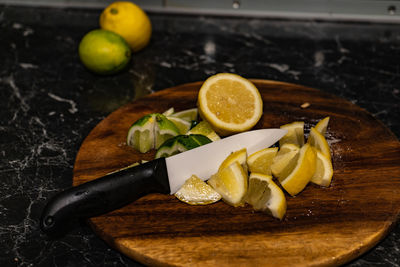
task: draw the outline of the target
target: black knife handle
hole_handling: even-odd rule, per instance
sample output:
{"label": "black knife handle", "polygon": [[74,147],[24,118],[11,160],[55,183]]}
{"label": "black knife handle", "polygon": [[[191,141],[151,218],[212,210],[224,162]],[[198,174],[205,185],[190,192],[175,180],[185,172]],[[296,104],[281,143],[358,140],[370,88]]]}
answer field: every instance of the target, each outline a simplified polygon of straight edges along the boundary
{"label": "black knife handle", "polygon": [[170,191],[165,158],[160,158],[134,167],[122,170],[66,190],[55,195],[44,208],[40,222],[40,226],[43,231],[48,234],[55,234],[62,232],[76,220],[100,215],[116,209],[128,204],[149,193],[161,193],[168,194]]}

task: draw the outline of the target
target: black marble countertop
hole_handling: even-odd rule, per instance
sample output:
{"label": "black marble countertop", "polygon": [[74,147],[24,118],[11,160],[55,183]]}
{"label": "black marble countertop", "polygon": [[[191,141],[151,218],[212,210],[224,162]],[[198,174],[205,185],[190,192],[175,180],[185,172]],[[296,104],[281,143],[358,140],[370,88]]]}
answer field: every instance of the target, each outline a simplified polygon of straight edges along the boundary
{"label": "black marble countertop", "polygon": [[[103,77],[91,74],[80,63],[77,52],[79,41],[89,30],[97,28],[100,10],[86,10],[0,6],[0,252],[0,266],[141,266],[109,247],[84,224],[61,238],[52,240],[39,231],[38,221],[41,211],[50,196],[71,185],[74,160],[81,143],[93,127],[111,112],[124,104],[145,94],[184,83],[202,80],[217,72],[233,72],[248,78],[270,79],[306,85],[340,96],[366,109],[391,129],[396,136],[400,138],[400,25],[345,22],[300,21],[251,18],[150,14],[154,30],[149,46],[135,55],[128,68],[118,75]],[[349,264],[349,266],[400,266],[400,226],[396,226],[385,239],[369,252]]]}

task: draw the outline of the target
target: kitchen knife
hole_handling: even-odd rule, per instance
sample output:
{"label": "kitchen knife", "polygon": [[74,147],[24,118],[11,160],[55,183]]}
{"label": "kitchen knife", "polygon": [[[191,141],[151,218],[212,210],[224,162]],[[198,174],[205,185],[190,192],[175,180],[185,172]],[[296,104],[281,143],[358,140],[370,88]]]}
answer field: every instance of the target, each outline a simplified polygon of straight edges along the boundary
{"label": "kitchen knife", "polygon": [[272,145],[288,132],[281,129],[260,129],[234,135],[167,158],[159,158],[134,167],[121,170],[61,192],[54,196],[44,208],[40,223],[41,229],[48,234],[56,234],[64,231],[76,220],[100,215],[116,209],[128,204],[149,193],[155,193],[174,194],[191,175],[195,174],[202,179],[206,180],[217,171],[223,160],[232,152],[246,148],[249,155],[257,151]]}

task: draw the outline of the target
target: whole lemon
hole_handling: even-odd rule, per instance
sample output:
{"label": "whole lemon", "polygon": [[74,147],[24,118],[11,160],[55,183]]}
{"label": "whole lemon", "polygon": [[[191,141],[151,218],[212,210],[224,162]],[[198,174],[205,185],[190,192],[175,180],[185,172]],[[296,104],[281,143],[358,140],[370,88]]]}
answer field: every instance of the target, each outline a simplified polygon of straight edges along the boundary
{"label": "whole lemon", "polygon": [[82,62],[89,70],[99,74],[113,74],[118,72],[124,68],[128,63],[131,57],[131,51],[129,46],[123,38],[114,32],[98,29],[88,32],[82,39],[79,45],[79,55]]}
{"label": "whole lemon", "polygon": [[104,9],[100,16],[100,27],[103,29],[112,31],[122,36],[127,42],[133,51],[136,52],[145,47],[149,42],[152,32],[152,28],[150,20],[145,12],[138,6],[130,2],[118,1],[111,4]]}

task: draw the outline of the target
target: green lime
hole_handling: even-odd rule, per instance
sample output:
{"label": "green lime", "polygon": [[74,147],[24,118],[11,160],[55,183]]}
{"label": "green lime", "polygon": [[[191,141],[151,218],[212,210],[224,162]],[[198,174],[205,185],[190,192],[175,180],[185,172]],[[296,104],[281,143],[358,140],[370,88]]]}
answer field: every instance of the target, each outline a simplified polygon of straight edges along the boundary
{"label": "green lime", "polygon": [[164,115],[157,113],[153,113],[144,116],[139,119],[133,123],[128,132],[127,137],[127,145],[130,146],[143,153],[145,153],[152,149],[157,148],[163,143],[167,140],[175,136],[179,135],[179,130],[174,123],[168,120]]}
{"label": "green lime", "polygon": [[212,142],[208,137],[201,135],[194,134],[192,135],[179,135],[165,141],[158,149],[154,158],[167,157],[186,151]]}
{"label": "green lime", "polygon": [[187,121],[176,117],[168,116],[167,115],[168,120],[169,120],[175,124],[180,131],[180,134],[186,134],[189,130],[191,126],[191,123]]}
{"label": "green lime", "polygon": [[170,116],[182,119],[187,121],[191,123],[192,121],[196,121],[198,116],[198,110],[197,108],[193,108],[191,109],[183,110],[181,111],[172,113]]}
{"label": "green lime", "polygon": [[210,140],[215,141],[221,139],[218,135],[212,128],[210,124],[206,121],[202,121],[197,124],[191,129],[186,133],[189,134],[200,134],[208,137]]}
{"label": "green lime", "polygon": [[105,30],[98,29],[89,32],[84,36],[79,45],[79,56],[83,64],[90,70],[98,74],[113,74],[119,72],[125,67],[126,67],[131,57],[131,51],[129,46],[121,36],[113,32]]}
{"label": "green lime", "polygon": [[132,147],[137,150],[143,153],[147,152],[153,148],[154,148],[154,117],[153,113],[148,115],[144,116],[138,120],[134,123],[133,123],[128,132],[127,139],[127,145]]}

